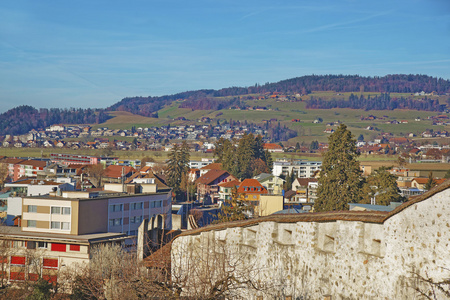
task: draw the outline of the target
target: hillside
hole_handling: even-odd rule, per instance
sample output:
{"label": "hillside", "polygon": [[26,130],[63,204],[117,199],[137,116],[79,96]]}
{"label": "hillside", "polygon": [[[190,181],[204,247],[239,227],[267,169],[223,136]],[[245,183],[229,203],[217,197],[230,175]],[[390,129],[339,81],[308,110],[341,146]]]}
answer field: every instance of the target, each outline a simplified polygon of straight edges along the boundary
{"label": "hillside", "polygon": [[215,110],[227,108],[231,106],[243,106],[241,102],[246,94],[249,99],[253,99],[253,95],[259,95],[277,93],[288,95],[293,95],[298,94],[305,95],[309,94],[313,91],[333,91],[338,93],[353,92],[398,93],[403,93],[410,94],[418,92],[432,93],[441,94],[450,93],[450,81],[445,79],[432,77],[425,75],[388,75],[381,77],[364,77],[356,75],[309,75],[281,81],[274,83],[267,83],[263,85],[256,85],[248,87],[233,87],[216,90],[200,90],[181,93],[168,96],[156,97],[139,97],[125,98],[119,102],[109,107],[108,110],[128,111],[137,114],[145,116],[155,116],[157,111],[176,100],[183,100],[187,103],[180,107],[195,109],[206,110]]}
{"label": "hillside", "polygon": [[[269,100],[303,103],[299,106],[295,105],[280,119],[297,118],[290,113],[300,110],[304,110],[315,113],[316,109],[324,110],[347,109],[364,110],[391,110],[395,109],[436,112],[446,111],[448,96],[437,96],[450,94],[450,81],[425,75],[389,75],[381,77],[364,77],[356,75],[309,75],[285,80],[274,83],[258,84],[248,87],[231,87],[218,90],[207,89],[180,93],[158,97],[133,97],[125,98],[105,109],[39,109],[29,106],[19,106],[0,115],[0,135],[13,134],[23,134],[32,129],[41,129],[54,124],[101,124],[112,118],[105,126],[135,123],[149,124],[168,123],[173,116],[185,117],[194,116],[198,118],[205,116],[216,119],[219,109],[222,113],[233,107],[233,113],[226,113],[222,118],[232,117],[237,114],[237,119],[250,119],[249,110],[259,111],[257,118],[248,120],[260,121],[271,118],[277,109]],[[109,112],[126,112],[151,119],[127,117],[123,114],[106,113]],[[425,95],[415,96],[415,94],[423,91]]]}

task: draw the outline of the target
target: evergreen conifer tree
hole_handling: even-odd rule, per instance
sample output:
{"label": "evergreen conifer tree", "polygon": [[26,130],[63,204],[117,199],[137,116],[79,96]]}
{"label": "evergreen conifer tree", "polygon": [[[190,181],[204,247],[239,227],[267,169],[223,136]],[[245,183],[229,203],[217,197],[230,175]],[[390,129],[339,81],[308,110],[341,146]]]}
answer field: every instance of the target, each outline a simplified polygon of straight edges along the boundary
{"label": "evergreen conifer tree", "polygon": [[377,205],[388,205],[392,202],[401,202],[406,201],[404,197],[400,195],[400,191],[397,184],[396,180],[397,180],[396,176],[389,173],[387,168],[381,167],[372,174],[367,178],[367,182],[364,188],[364,198],[361,203],[365,203],[369,204],[372,196],[376,195],[375,199]]}
{"label": "evergreen conifer tree", "polygon": [[424,184],[424,189],[426,190],[430,190],[432,188],[437,184],[433,176],[433,173],[431,172],[429,172],[428,180],[427,181],[425,185]]}
{"label": "evergreen conifer tree", "polygon": [[319,185],[317,193],[317,198],[314,205],[314,211],[321,211],[344,210],[348,209],[348,203],[356,203],[361,201],[363,197],[362,189],[364,181],[361,175],[360,166],[357,158],[359,154],[356,147],[356,141],[354,137],[344,124],[341,124],[335,132],[329,137],[328,142],[329,143],[328,150],[323,156],[322,170],[320,171]]}

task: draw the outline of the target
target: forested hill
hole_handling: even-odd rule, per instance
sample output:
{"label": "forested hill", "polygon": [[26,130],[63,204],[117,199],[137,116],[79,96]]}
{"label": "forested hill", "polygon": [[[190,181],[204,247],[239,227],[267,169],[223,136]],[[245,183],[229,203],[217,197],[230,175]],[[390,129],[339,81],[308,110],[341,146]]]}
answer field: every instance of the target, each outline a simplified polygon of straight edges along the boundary
{"label": "forested hill", "polygon": [[[217,97],[232,96],[239,96],[249,94],[257,94],[277,92],[287,94],[307,94],[314,91],[357,92],[363,90],[367,92],[392,93],[413,93],[423,91],[427,93],[434,92],[440,94],[450,93],[450,80],[422,75],[388,75],[381,77],[364,77],[356,75],[312,75],[294,78],[273,83],[267,83],[263,85],[256,84],[249,87],[235,87],[225,88],[218,90],[206,90],[190,91],[167,96],[155,97],[134,97],[126,98],[106,109],[111,110],[117,110],[128,111],[140,115],[153,117],[157,116],[156,112],[164,106],[178,99],[188,100],[192,107],[198,107],[198,109],[217,109],[224,108],[224,104],[235,104],[234,100],[230,100],[225,103],[221,100],[213,99]],[[192,102],[199,102],[199,105],[193,105]]]}
{"label": "forested hill", "polygon": [[105,122],[109,117],[102,109],[61,109],[57,108],[47,109],[37,109],[31,106],[23,105],[14,108],[0,115],[0,135],[11,134],[13,135],[26,133],[32,129],[43,129],[48,126],[61,123],[66,124],[96,124]]}
{"label": "forested hill", "polygon": [[442,94],[450,93],[450,81],[425,75],[389,75],[381,77],[364,77],[356,75],[309,75],[262,85],[257,84],[247,87],[231,87],[218,90],[207,89],[194,91],[189,91],[171,95],[156,97],[133,97],[125,98],[113,105],[105,109],[39,109],[29,106],[19,106],[0,115],[0,135],[25,133],[32,129],[42,129],[48,126],[59,123],[70,124],[96,124],[105,122],[109,118],[105,111],[126,111],[148,117],[158,117],[158,110],[178,99],[184,100],[180,107],[189,108],[195,110],[216,110],[225,109],[232,106],[240,106],[245,105],[238,96],[253,94],[278,93],[289,95],[300,94],[305,95],[315,91],[354,92],[364,91],[369,92],[386,93],[380,97],[370,98],[357,98],[353,95],[347,100],[338,100],[325,102],[320,99],[310,99],[307,104],[309,108],[330,108],[341,107],[370,109],[393,109],[397,108],[440,111],[444,108],[438,102],[429,99],[424,102],[406,98],[389,97],[389,93],[410,93],[421,92]]}

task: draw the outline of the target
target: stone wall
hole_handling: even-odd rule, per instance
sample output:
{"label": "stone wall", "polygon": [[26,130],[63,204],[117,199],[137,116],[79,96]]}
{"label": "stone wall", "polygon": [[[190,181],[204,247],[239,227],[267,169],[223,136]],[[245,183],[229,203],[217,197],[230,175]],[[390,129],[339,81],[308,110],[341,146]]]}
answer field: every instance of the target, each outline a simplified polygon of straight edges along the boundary
{"label": "stone wall", "polygon": [[[283,216],[260,218],[250,222],[236,222],[223,226],[208,227],[183,234],[175,239],[172,244],[172,271],[175,277],[182,270],[191,274],[190,285],[186,285],[184,289],[186,294],[192,293],[189,287],[200,283],[195,281],[198,273],[190,270],[194,249],[203,249],[200,256],[212,256],[217,252],[228,253],[227,259],[239,261],[241,269],[233,268],[237,276],[253,281],[251,287],[240,288],[237,294],[244,299],[284,299],[290,296],[294,299],[323,299],[329,295],[333,299],[419,299],[415,288],[425,291],[430,288],[416,274],[438,281],[450,278],[450,190],[447,184],[399,207],[389,214],[372,215],[365,213],[352,214],[348,212],[334,217],[334,213],[322,214],[303,214],[297,217]],[[201,263],[208,264],[207,259],[194,262],[198,267]],[[219,275],[215,274],[211,281],[217,280]],[[442,299],[443,295],[438,295],[438,299]]]}

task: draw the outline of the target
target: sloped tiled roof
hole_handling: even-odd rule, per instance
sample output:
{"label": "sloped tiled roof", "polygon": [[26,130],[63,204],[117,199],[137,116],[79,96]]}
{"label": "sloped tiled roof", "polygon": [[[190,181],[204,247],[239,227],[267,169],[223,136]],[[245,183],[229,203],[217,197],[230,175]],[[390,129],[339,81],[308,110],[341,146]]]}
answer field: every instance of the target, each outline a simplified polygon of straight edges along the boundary
{"label": "sloped tiled roof", "polygon": [[220,177],[224,175],[228,175],[230,174],[226,171],[222,170],[212,169],[205,174],[200,177],[196,180],[196,184],[203,184],[208,185],[210,184]]}
{"label": "sloped tiled roof", "polygon": [[304,186],[308,186],[309,182],[318,182],[318,179],[316,178],[297,178],[297,180],[302,187]]}
{"label": "sloped tiled roof", "polygon": [[21,164],[19,165],[25,165],[32,166],[36,168],[44,168],[46,165],[46,161],[32,160],[27,160],[19,163]]}
{"label": "sloped tiled roof", "polygon": [[218,186],[226,188],[233,188],[240,185],[240,181],[236,180],[231,180],[233,181],[223,182],[219,184],[218,185]]}
{"label": "sloped tiled roof", "polygon": [[[255,179],[245,179],[240,185],[238,189],[238,193],[247,194],[266,194],[268,193],[265,187],[261,185],[261,183]],[[250,188],[250,190],[245,190],[245,188]],[[258,192],[257,188],[261,189]]]}
{"label": "sloped tiled roof", "polygon": [[278,149],[283,149],[280,145],[273,143],[265,143],[264,145],[263,143],[263,148],[269,150],[269,149],[273,150]]}
{"label": "sloped tiled roof", "polygon": [[222,164],[220,163],[212,163],[208,165],[201,168],[201,170],[222,170]]}
{"label": "sloped tiled roof", "polygon": [[6,158],[0,162],[3,162],[1,163],[15,164],[25,161],[24,159],[10,158]]}
{"label": "sloped tiled roof", "polygon": [[127,166],[113,165],[109,165],[105,170],[105,172],[104,177],[115,178],[121,178],[122,176],[122,171],[124,175],[135,172],[135,169],[131,167]]}

